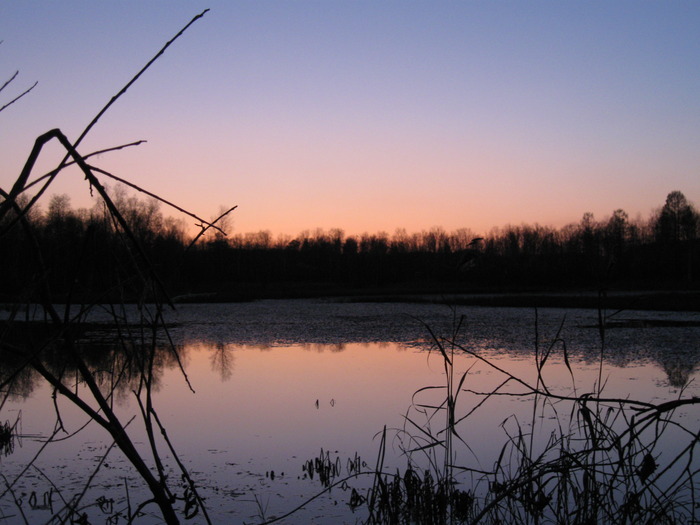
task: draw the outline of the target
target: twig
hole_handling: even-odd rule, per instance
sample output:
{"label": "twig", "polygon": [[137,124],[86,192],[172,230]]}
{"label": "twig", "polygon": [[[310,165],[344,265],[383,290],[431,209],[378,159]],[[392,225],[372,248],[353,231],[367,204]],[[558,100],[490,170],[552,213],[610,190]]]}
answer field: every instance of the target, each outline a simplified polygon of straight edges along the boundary
{"label": "twig", "polygon": [[[91,474],[88,478],[80,494],[76,495],[71,501],[71,502],[58,512],[55,514],[60,514],[61,511],[66,510],[71,514],[77,511],[77,507],[89,488],[94,478],[106,460],[107,457],[116,444],[116,441],[113,441],[103,455]],[[124,426],[124,430],[128,427],[135,417],[134,415]]]}
{"label": "twig", "polygon": [[[82,157],[86,160],[92,157],[106,153],[117,151],[130,147],[134,147],[147,142],[147,140],[140,140],[129,143],[107,148],[89,153]],[[38,177],[25,185],[23,191],[27,191],[37,184],[46,179],[49,179],[53,177],[64,168],[77,164],[75,161],[69,161],[61,168],[56,168]]]}
{"label": "twig", "polygon": [[[39,84],[37,80],[33,85],[17,96],[9,102],[4,105],[0,108],[0,112],[1,112],[19,100],[30,92]],[[0,93],[16,78],[20,71],[16,71],[12,77],[3,84],[0,88]]]}
{"label": "twig", "polygon": [[123,95],[160,56],[164,54],[168,47],[174,42],[192,25],[210,10],[206,9],[194,17],[173,37],[159,50],[156,54],[118,93],[113,96],[110,100],[98,113],[83,131],[78,138],[73,144],[73,149],[77,148],[84,138],[107,110]]}
{"label": "twig", "polygon": [[223,231],[216,227],[215,228],[215,224],[237,208],[237,206],[233,206],[218,217],[210,223],[204,221],[200,224],[201,230],[198,234],[190,243],[184,251],[189,251],[192,247],[205,233],[208,229],[213,227],[220,231]]}
{"label": "twig", "polygon": [[3,494],[6,494],[8,491],[12,495],[13,501],[20,513],[25,524],[29,525],[29,523],[24,512],[22,508],[21,501],[16,496],[12,487],[8,482],[4,475],[0,473],[0,478],[1,476],[7,488]]}
{"label": "twig", "polygon": [[218,227],[214,225],[220,218],[234,210],[236,205],[216,220],[211,223],[175,204],[139,186],[102,169],[92,165],[88,165],[92,171],[102,174],[114,180],[130,187],[173,208],[178,211],[220,232],[225,235],[227,234]]}

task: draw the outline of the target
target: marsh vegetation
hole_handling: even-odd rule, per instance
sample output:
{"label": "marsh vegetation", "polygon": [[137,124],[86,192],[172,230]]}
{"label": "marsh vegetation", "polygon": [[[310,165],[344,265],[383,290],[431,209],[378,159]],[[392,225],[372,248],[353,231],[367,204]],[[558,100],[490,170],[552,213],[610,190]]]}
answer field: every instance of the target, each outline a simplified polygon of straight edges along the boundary
{"label": "marsh vegetation", "polygon": [[[686,421],[676,412],[700,404],[697,396],[683,396],[664,402],[650,402],[625,396],[617,397],[607,391],[605,370],[605,320],[601,314],[599,327],[601,340],[598,377],[587,387],[578,387],[566,340],[560,337],[563,324],[551,340],[541,345],[538,336],[535,341],[532,380],[516,374],[458,340],[464,316],[456,320],[454,332],[441,337],[427,327],[445,368],[445,385],[424,387],[416,391],[405,425],[397,434],[409,464],[404,472],[377,474],[366,499],[369,512],[368,523],[689,523],[697,520],[696,478],[700,464],[695,458],[699,438],[696,414]],[[503,395],[528,400],[530,416],[513,414],[501,422],[505,441],[495,462],[485,470],[457,460],[457,448],[472,450],[469,442],[462,437],[474,413]],[[503,381],[491,390],[479,390],[470,385],[470,371],[476,362],[495,370]],[[569,375],[569,386],[560,383],[561,376],[553,383],[546,370],[546,362],[558,352]],[[460,374],[455,367],[456,353],[466,354],[475,361]],[[437,400],[422,400],[425,392],[435,390],[442,394]],[[457,402],[467,394],[475,396],[472,403]],[[416,454],[424,461],[412,462]]]}
{"label": "marsh vegetation", "polygon": [[[672,192],[659,212],[646,224],[630,222],[621,209],[601,224],[586,215],[581,224],[560,230],[523,225],[476,238],[471,232],[346,236],[338,229],[273,242],[268,234],[227,237],[221,228],[231,207],[209,222],[92,164],[92,157],[139,144],[135,142],[85,154],[78,147],[101,116],[201,14],[184,27],[96,116],[75,141],[56,128],[39,137],[11,189],[0,189],[0,274],[3,304],[0,331],[0,462],[0,521],[4,523],[158,523],[246,521],[409,523],[619,523],[624,522],[685,523],[697,521],[696,476],[698,319],[690,313],[657,322],[668,314],[635,312],[611,333],[620,311],[608,316],[602,292],[598,311],[548,313],[547,321],[531,310],[452,310],[452,316],[435,306],[288,301],[230,305],[173,305],[173,295],[210,294],[249,297],[260,293],[313,295],[329,284],[356,287],[405,284],[503,287],[608,285],[617,282],[688,287],[698,283],[698,214],[680,192]],[[44,213],[39,208],[54,181],[70,167],[77,168],[97,200],[91,210],[73,210],[66,196],[52,196]],[[66,153],[54,170],[38,175],[33,172],[44,147],[55,141]],[[179,223],[160,214],[165,205],[199,222],[198,235],[187,240]],[[649,384],[633,388],[636,377],[612,385],[611,376],[635,363]],[[145,201],[106,185],[107,180],[148,196]],[[243,366],[250,354],[257,357],[247,371]]]}
{"label": "marsh vegetation", "polygon": [[[468,446],[453,435],[452,474],[457,484],[446,484],[443,445],[419,448],[445,439],[447,382],[444,358],[420,318],[437,334],[453,335],[451,310],[444,306],[425,304],[368,304],[289,300],[231,304],[181,304],[171,316],[168,334],[177,351],[179,363],[164,336],[156,346],[152,376],[153,405],[184,465],[193,476],[213,522],[261,523],[260,504],[265,518],[281,517],[325,489],[320,480],[340,482],[281,523],[352,523],[369,519],[368,505],[375,489],[375,522],[406,515],[405,501],[416,501],[413,512],[424,512],[430,488],[434,513],[447,512],[445,489],[459,489],[462,507],[473,498],[472,511],[484,506],[492,482],[505,483],[525,470],[518,464],[533,442],[533,468],[544,474],[561,448],[553,447],[553,434],[571,433],[570,448],[585,448],[586,424],[571,411],[581,396],[593,414],[600,371],[600,337],[595,310],[544,309],[538,312],[528,308],[461,308],[456,312],[466,318],[455,342],[493,364],[441,342],[452,364],[455,430]],[[608,329],[602,375],[605,395],[616,412],[620,401],[639,419],[647,407],[699,395],[697,326],[641,326],[645,320],[693,320],[694,314],[629,311],[624,318],[640,321]],[[120,344],[108,345],[107,311],[95,310],[86,319],[81,346],[103,389],[111,385],[111,369],[124,371],[114,394],[114,410],[126,421],[140,412],[132,392],[140,379],[139,367],[125,367],[128,355]],[[18,378],[3,414],[10,421],[22,410],[22,445],[3,461],[5,475],[21,468],[51,434],[52,388],[34,372]],[[82,489],[86,469],[103,456],[110,442],[99,428],[92,423],[69,440],[47,444],[36,465],[67,494]],[[118,449],[111,449],[84,498],[91,523],[108,516],[94,504],[101,496],[113,500],[113,514],[127,507],[126,485],[133,502],[148,491]],[[647,430],[632,441],[650,438],[658,475],[694,439],[680,428],[697,426],[696,407],[680,405],[658,440]],[[534,326],[539,326],[539,358],[544,389],[571,399],[546,401],[544,393],[533,394],[513,379],[499,388],[512,372],[534,388],[537,384]],[[39,500],[51,487],[44,477],[23,476],[17,493],[35,491]],[[88,420],[58,398],[64,425],[70,431],[81,428]],[[142,424],[127,427],[141,450],[147,442]],[[407,468],[411,479],[420,479],[420,494],[404,495]],[[387,429],[382,466],[376,468],[383,427]],[[600,437],[600,470],[615,451],[605,451]],[[629,424],[619,419],[606,421],[620,434]],[[149,508],[137,523],[159,522]],[[308,479],[309,459],[324,475]],[[492,472],[505,445],[499,471],[491,481],[485,473]],[[139,307],[128,305],[123,314],[131,319]],[[567,368],[561,341],[566,341],[567,356],[575,381]],[[29,515],[45,516],[48,511],[25,508]],[[690,507],[678,506],[678,523]],[[3,509],[15,507],[6,493]],[[518,502],[505,498],[500,504],[514,506]],[[180,372],[180,363],[187,374],[189,385]],[[178,475],[166,466],[171,481]],[[547,355],[550,342],[561,339]],[[629,457],[642,463],[644,454]],[[162,462],[171,463],[167,450]],[[480,520],[489,523],[493,513]]]}

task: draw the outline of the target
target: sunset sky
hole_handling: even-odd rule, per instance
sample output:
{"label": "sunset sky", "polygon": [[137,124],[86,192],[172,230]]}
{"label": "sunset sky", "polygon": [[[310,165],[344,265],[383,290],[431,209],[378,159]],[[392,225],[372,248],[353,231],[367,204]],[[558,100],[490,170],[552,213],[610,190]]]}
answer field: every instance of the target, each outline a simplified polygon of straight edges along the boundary
{"label": "sunset sky", "polygon": [[[0,188],[10,189],[37,135],[58,126],[73,140],[112,96],[194,15],[211,8],[108,112],[80,147],[82,154],[144,138],[147,144],[100,156],[93,163],[210,219],[223,206],[239,205],[233,216],[233,233],[263,230],[294,235],[306,229],[339,227],[348,233],[466,227],[485,234],[491,227],[522,223],[558,226],[578,221],[587,210],[602,220],[618,207],[646,219],[671,190],[681,190],[690,201],[700,205],[700,2],[410,1],[296,1],[123,1],[1,2],[0,14],[0,85],[19,69],[18,78],[0,94],[0,106],[36,81],[40,83],[28,96],[0,113]],[[78,172],[66,172],[51,193],[70,193],[74,207],[91,206],[88,189]],[[58,159],[59,148],[50,147],[38,170],[47,169]]]}

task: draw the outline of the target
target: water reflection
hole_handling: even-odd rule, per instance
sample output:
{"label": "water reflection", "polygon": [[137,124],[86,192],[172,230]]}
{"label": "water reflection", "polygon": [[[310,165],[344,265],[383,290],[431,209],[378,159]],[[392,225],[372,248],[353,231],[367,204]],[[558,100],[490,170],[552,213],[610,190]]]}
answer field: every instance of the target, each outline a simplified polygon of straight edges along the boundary
{"label": "water reflection", "polygon": [[[154,354],[153,365],[152,388],[155,393],[162,388],[162,378],[165,370],[179,368],[180,360],[187,356],[188,350],[182,347],[178,348],[167,345],[150,345],[126,344],[122,342],[97,344],[77,344],[75,350],[92,371],[99,387],[108,398],[112,394],[118,399],[123,398],[139,387],[144,367],[148,365],[148,357],[152,350]],[[27,353],[17,353],[3,352],[0,356],[0,379],[3,384],[7,383],[7,392],[11,399],[27,398],[37,389],[43,386],[43,379],[37,371],[27,365]],[[75,359],[70,352],[50,347],[38,352],[39,360],[44,367],[57,377],[75,377],[76,388],[80,381]]]}
{"label": "water reflection", "polygon": [[672,357],[667,359],[663,359],[661,364],[663,369],[666,374],[668,382],[671,386],[678,388],[685,388],[689,383],[693,374],[698,369],[698,360],[693,361],[676,357]]}
{"label": "water reflection", "polygon": [[221,381],[224,382],[228,381],[233,376],[234,362],[234,352],[232,347],[228,347],[222,343],[217,343],[212,347],[210,355],[211,368],[213,372],[217,373]]}
{"label": "water reflection", "polygon": [[[269,343],[243,344],[210,337],[205,330],[196,340],[191,333],[186,343],[174,345],[169,344],[145,345],[123,341],[109,344],[108,340],[81,342],[77,347],[80,354],[91,368],[105,392],[114,390],[116,398],[123,400],[137,387],[148,352],[154,350],[153,371],[153,389],[158,392],[162,387],[164,371],[177,368],[191,360],[191,353],[204,351],[209,355],[210,369],[223,382],[230,381],[235,375],[237,350],[243,347],[267,353],[279,348],[288,348],[290,344]],[[616,329],[609,332],[603,356],[607,365],[617,368],[629,368],[655,362],[664,374],[663,381],[675,388],[684,388],[700,367],[700,340],[695,333],[696,329],[679,329],[675,338],[672,329],[647,330],[629,329]],[[11,399],[28,397],[41,384],[42,378],[30,367],[25,366],[26,356],[21,353],[3,352],[0,356],[0,384],[5,385],[4,392]],[[477,328],[471,333],[462,334],[457,342],[484,356],[520,360],[534,358],[534,345],[526,345],[512,333],[506,340],[490,338]],[[601,352],[600,343],[588,344],[580,338],[576,344],[566,344],[567,355],[579,361],[582,366],[593,366],[599,363]],[[43,365],[57,375],[76,374],[76,369],[70,358],[55,348],[48,348],[40,352]],[[403,351],[410,349],[420,352],[428,352],[433,342],[423,337],[412,341],[396,344],[388,341],[367,343],[380,350],[390,347]],[[343,353],[353,343],[339,342],[328,344],[311,342],[292,345],[312,353]],[[563,347],[555,346],[552,355],[563,359]],[[589,336],[591,331],[583,332]]]}
{"label": "water reflection", "polygon": [[[178,451],[192,471],[196,472],[216,522],[243,522],[255,514],[254,496],[265,497],[270,515],[285,512],[318,490],[318,486],[299,478],[303,463],[324,448],[344,459],[356,455],[374,464],[378,443],[374,436],[385,426],[399,430],[405,423],[403,416],[413,400],[426,403],[435,402],[429,397],[413,398],[418,387],[445,383],[439,356],[398,344],[349,343],[324,347],[318,344],[276,347],[200,343],[179,348],[194,394],[190,391],[166,349],[159,350],[159,390],[155,402]],[[491,465],[506,436],[498,425],[514,414],[529,413],[529,406],[515,399],[494,400],[470,417],[470,424],[459,432],[474,450],[458,456],[458,462],[483,468]],[[649,363],[625,369],[611,367],[604,372],[617,393],[648,398],[670,396],[667,389],[657,384],[661,369]],[[46,451],[44,468],[52,472],[51,462],[62,467],[62,476],[79,475],[80,464],[70,459],[79,453],[89,459],[89,444],[103,440],[98,428],[87,427],[79,436],[87,445],[65,452],[57,444]],[[51,391],[38,384],[33,397],[20,406],[26,415],[24,426],[25,433],[45,433],[45,421],[33,416],[46,412],[42,405],[51,404]],[[346,497],[341,491],[298,517],[300,523],[342,523],[353,517],[338,513],[347,507],[333,505],[333,501]],[[465,358],[455,363],[461,372],[470,368],[465,387],[475,390],[490,391],[500,380],[492,371]],[[516,355],[498,357],[497,364],[528,379],[532,374],[532,361]],[[114,350],[103,349],[93,359],[94,366],[120,370],[128,359]],[[595,366],[577,362],[579,382],[589,389],[598,373]],[[547,369],[549,386],[568,375],[560,358],[553,358]],[[2,467],[7,474],[22,464],[16,451]],[[394,455],[386,461],[393,468],[405,469],[405,460],[392,447]],[[466,411],[478,401],[465,393],[459,405]],[[95,481],[113,486],[112,470]],[[65,417],[66,427],[73,430],[82,422]],[[109,463],[123,472],[124,464],[115,457]],[[127,394],[122,400],[124,411],[131,410]],[[109,497],[123,498],[121,491],[113,489]],[[26,442],[21,454],[31,453],[31,443]],[[48,489],[39,480],[36,491]],[[273,480],[265,474],[271,471],[278,473]],[[218,378],[212,382],[212,367]],[[127,380],[121,387],[126,391]]]}
{"label": "water reflection", "polygon": [[[439,355],[427,353],[430,345],[421,328],[399,331],[385,341],[376,341],[364,331],[382,321],[398,327],[399,323],[385,311],[378,320],[360,309],[317,313],[327,317],[303,323],[292,310],[274,319],[284,319],[286,329],[260,318],[256,322],[264,336],[250,342],[247,331],[242,339],[231,322],[238,309],[224,304],[213,323],[210,306],[185,310],[172,335],[177,345],[156,344],[154,364],[154,401],[172,440],[190,469],[197,474],[218,522],[242,521],[255,514],[254,495],[283,495],[281,499],[270,498],[268,513],[282,513],[318,489],[303,479],[298,481],[303,463],[324,448],[348,459],[357,454],[372,463],[378,450],[376,436],[386,424],[390,429],[403,429],[411,402],[433,404],[439,401],[440,390],[414,397],[420,387],[444,385],[444,368]],[[686,395],[698,394],[698,330],[694,328],[614,328],[607,333],[603,376],[611,395],[649,400],[671,399],[690,382]],[[530,312],[492,311],[474,310],[469,314],[461,342],[494,360],[501,367],[534,382],[534,333]],[[591,392],[597,380],[600,343],[596,330],[582,328],[584,320],[570,313],[562,336],[567,342],[567,353],[576,377],[572,385],[561,345],[555,347],[545,369],[546,386],[560,392]],[[138,386],[145,348],[132,343],[111,345],[94,339],[79,346],[82,354],[99,377],[101,389],[113,389],[123,414],[137,412],[132,393]],[[0,376],[11,394],[5,409],[22,410],[24,434],[49,435],[53,421],[53,393],[34,373],[20,367],[20,356],[4,353],[0,359]],[[459,433],[472,447],[457,458],[461,463],[483,468],[493,464],[505,437],[501,423],[515,415],[531,414],[531,406],[519,399],[495,396],[475,412]],[[81,444],[52,444],[45,453],[46,465],[60,479],[85,478],[77,454],[91,461],[98,455],[90,449],[106,438],[93,424],[76,436]],[[491,392],[502,380],[494,370],[465,355],[455,361],[458,376],[468,371],[464,387],[474,392]],[[335,523],[347,520],[330,500],[297,522]],[[23,447],[2,461],[4,473],[19,469],[40,444],[27,439]],[[49,349],[42,356],[47,367],[66,376],[76,373],[69,359]],[[557,332],[563,312],[550,312],[539,324],[541,346]],[[421,311],[448,335],[451,327],[441,309]],[[65,427],[71,432],[86,422],[62,407]],[[460,398],[460,408],[468,411],[479,403],[480,397],[465,391]],[[405,460],[395,448],[387,461],[392,467],[405,469]],[[98,482],[114,486],[114,471],[105,470]],[[116,458],[109,464],[127,477],[124,463]],[[310,339],[304,339],[304,327],[309,328]],[[330,343],[324,345],[322,325]],[[188,382],[178,371],[182,363]],[[42,484],[30,490],[47,490]],[[264,473],[277,472],[273,480]]]}

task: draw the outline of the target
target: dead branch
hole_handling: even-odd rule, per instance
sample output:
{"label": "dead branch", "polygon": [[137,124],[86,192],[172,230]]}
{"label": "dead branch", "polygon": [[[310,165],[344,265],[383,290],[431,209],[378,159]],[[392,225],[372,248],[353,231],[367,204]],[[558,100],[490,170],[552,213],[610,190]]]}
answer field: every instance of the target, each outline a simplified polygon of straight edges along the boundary
{"label": "dead branch", "polygon": [[[13,104],[19,100],[34,89],[38,83],[38,81],[33,84],[33,85],[1,107],[0,108],[0,113],[5,109]],[[16,71],[0,88],[0,93],[15,80],[19,73],[19,71]]]}
{"label": "dead branch", "polygon": [[[32,227],[26,219],[26,212],[46,190],[58,174],[68,165],[76,164],[92,188],[96,190],[113,220],[136,251],[152,283],[156,283],[162,292],[164,288],[140,244],[123,216],[95,175],[94,170],[78,152],[77,147],[91,129],[111,106],[164,52],[188,28],[209,10],[205,10],[194,18],[171,39],[102,109],[92,120],[73,144],[59,129],[53,129],[37,138],[20,174],[9,192],[0,191],[5,200],[0,205],[0,221],[13,209],[17,217],[12,221],[12,225],[19,221],[33,240]],[[32,352],[29,358],[30,365],[59,393],[64,396],[107,431],[149,488],[155,502],[159,507],[165,522],[169,524],[180,523],[173,506],[173,497],[161,472],[160,480],[156,477],[136,448],[124,425],[114,412],[110,403],[111,393],[106,396],[101,391],[96,378],[80,355],[68,330],[72,322],[67,308],[64,320],[60,317],[54,306],[47,279],[48,272],[41,258],[41,248],[35,241],[30,245],[41,268],[42,295],[39,300],[54,329],[44,342],[41,349],[62,339],[61,347],[68,355],[98,408],[93,408],[78,393],[66,385],[62,369],[58,374],[48,368],[40,361],[38,353]],[[18,210],[17,197],[27,189],[32,171],[43,148],[52,139],[58,140],[67,152],[58,167],[41,179],[43,186],[23,210]],[[144,376],[150,396],[150,373]],[[162,304],[158,298],[155,304],[160,316]],[[146,412],[155,414],[149,402]],[[56,432],[61,428],[59,416]],[[169,303],[167,293],[161,295]],[[12,486],[8,484],[7,492],[12,490]],[[148,284],[144,278],[144,287]],[[133,143],[122,147],[138,144]]]}
{"label": "dead branch", "polygon": [[209,228],[214,228],[226,235],[222,230],[215,226],[215,224],[237,208],[237,206],[233,206],[218,217],[210,223],[203,221],[197,225],[202,229],[198,234],[191,242],[187,247],[186,251],[190,249],[205,233]]}
{"label": "dead branch", "polygon": [[196,220],[201,224],[205,224],[209,228],[213,228],[225,235],[227,234],[214,224],[234,209],[238,206],[234,206],[221,216],[214,221],[210,223],[204,220],[195,214],[190,212],[183,208],[137,185],[119,177],[107,171],[89,164],[90,169],[95,172],[102,174],[135,190],[157,200],[181,213],[186,215]]}
{"label": "dead branch", "polygon": [[152,57],[149,61],[118,93],[114,95],[106,105],[98,113],[79,136],[73,146],[75,149],[81,143],[84,138],[107,110],[138,80],[145,71],[149,69],[152,64],[162,56],[167,49],[174,42],[192,25],[210,10],[206,9],[194,17]]}

